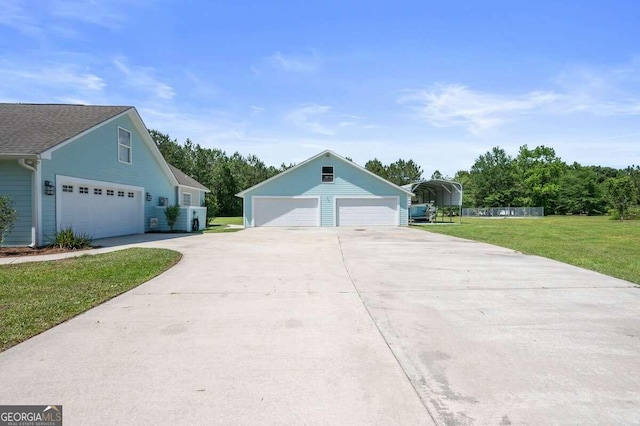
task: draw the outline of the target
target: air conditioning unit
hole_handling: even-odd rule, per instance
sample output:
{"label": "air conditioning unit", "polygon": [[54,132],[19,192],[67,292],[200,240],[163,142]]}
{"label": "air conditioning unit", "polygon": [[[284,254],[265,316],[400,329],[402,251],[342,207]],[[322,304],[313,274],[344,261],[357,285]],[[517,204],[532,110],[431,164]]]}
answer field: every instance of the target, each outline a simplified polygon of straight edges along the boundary
{"label": "air conditioning unit", "polygon": [[168,206],[168,198],[164,197],[159,197],[159,206]]}
{"label": "air conditioning unit", "polygon": [[150,218],[149,228],[154,229],[158,227],[158,218]]}

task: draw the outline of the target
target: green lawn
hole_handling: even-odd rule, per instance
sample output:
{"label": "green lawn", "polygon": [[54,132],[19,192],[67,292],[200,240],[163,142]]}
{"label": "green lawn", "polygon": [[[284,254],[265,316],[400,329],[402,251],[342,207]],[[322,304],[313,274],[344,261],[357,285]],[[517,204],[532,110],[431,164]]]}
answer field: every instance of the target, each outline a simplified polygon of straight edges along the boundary
{"label": "green lawn", "polygon": [[230,224],[235,225],[243,225],[243,218],[241,217],[217,217],[208,223],[211,225],[226,225]]}
{"label": "green lawn", "polygon": [[241,230],[244,228],[229,228],[228,225],[243,225],[243,221],[242,217],[217,217],[209,221],[209,226],[202,232],[209,233],[215,233],[236,232]]}
{"label": "green lawn", "polygon": [[172,250],[132,248],[105,254],[89,255],[57,261],[33,262],[0,266],[0,352],[75,316],[147,281],[168,269],[180,260],[181,254]]}
{"label": "green lawn", "polygon": [[424,230],[488,243],[513,249],[525,253],[546,257],[640,284],[640,221],[613,221],[606,217],[551,216],[538,219],[475,219],[463,218],[462,225],[439,225],[414,227]]}

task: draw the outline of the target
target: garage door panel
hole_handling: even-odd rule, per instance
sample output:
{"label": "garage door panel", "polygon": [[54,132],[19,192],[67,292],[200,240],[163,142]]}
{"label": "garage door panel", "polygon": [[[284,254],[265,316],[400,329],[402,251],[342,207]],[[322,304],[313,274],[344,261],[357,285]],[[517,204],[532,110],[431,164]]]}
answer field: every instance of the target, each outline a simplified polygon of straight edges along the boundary
{"label": "garage door panel", "polygon": [[253,198],[254,212],[254,226],[259,227],[263,226],[282,227],[314,227],[319,225],[319,202],[317,198],[286,198],[271,197],[267,198]]}
{"label": "garage door panel", "polygon": [[398,226],[398,199],[394,197],[392,198],[336,198],[336,226]]}
{"label": "garage door panel", "polygon": [[77,233],[84,233],[90,235],[93,239],[132,234],[142,232],[144,214],[141,203],[142,192],[128,188],[120,188],[116,185],[107,183],[89,183],[65,182],[62,178],[61,183],[63,190],[60,194],[59,224],[61,229],[70,227]]}

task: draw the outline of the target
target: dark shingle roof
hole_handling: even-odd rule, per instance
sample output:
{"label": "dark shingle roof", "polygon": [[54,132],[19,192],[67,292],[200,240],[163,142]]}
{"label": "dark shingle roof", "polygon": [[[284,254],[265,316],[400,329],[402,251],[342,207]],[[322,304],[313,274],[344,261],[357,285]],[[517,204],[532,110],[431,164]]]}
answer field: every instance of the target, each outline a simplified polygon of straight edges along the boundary
{"label": "dark shingle roof", "polygon": [[39,154],[133,107],[130,106],[94,106],[50,104],[14,104],[0,103],[0,154]]}
{"label": "dark shingle roof", "polygon": [[189,186],[187,187],[197,188],[206,191],[210,191],[207,187],[201,184],[174,166],[170,164],[168,164],[171,171],[180,185]]}

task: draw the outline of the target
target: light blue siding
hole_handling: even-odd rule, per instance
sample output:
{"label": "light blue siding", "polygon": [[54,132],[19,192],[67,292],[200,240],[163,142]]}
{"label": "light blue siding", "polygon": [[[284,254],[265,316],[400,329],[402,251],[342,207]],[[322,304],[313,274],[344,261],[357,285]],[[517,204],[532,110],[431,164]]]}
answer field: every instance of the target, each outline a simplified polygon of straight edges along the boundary
{"label": "light blue siding", "polygon": [[33,173],[19,165],[18,160],[0,160],[0,195],[6,195],[11,198],[18,213],[18,219],[12,231],[2,245],[11,246],[25,246],[32,243],[32,185]]}
{"label": "light blue siding", "polygon": [[[407,226],[407,194],[398,188],[369,174],[358,168],[346,163],[342,160],[331,155],[317,158],[245,194],[244,199],[244,219],[246,228],[252,225],[252,196],[320,196],[321,204],[321,226],[335,226],[334,210],[335,206],[334,201],[335,197],[360,196],[398,196],[400,207],[400,225]],[[321,183],[321,177],[322,166],[334,166],[334,183]]]}
{"label": "light blue siding", "polygon": [[[160,197],[168,197],[170,205],[176,203],[176,188],[162,170],[158,162],[128,116],[124,115],[98,128],[70,143],[52,152],[51,160],[42,160],[42,180],[56,181],[56,175],[60,175],[144,187],[143,197],[148,191],[152,196],[152,201],[145,201],[145,231],[149,231],[149,218],[157,216],[156,208]],[[56,230],[56,196],[43,195],[42,212],[43,237],[46,242]],[[131,131],[132,165],[118,162],[117,127]]]}

